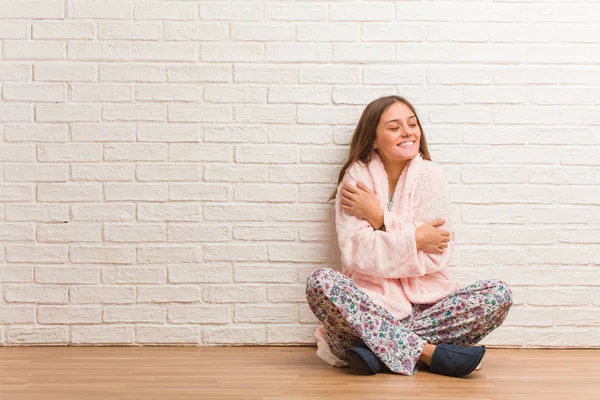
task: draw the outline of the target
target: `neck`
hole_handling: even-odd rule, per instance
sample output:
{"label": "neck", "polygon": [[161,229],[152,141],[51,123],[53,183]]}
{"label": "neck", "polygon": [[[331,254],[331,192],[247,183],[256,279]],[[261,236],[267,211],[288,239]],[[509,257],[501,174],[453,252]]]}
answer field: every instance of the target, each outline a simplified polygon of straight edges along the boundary
{"label": "neck", "polygon": [[400,162],[395,161],[393,162],[385,159],[380,155],[383,164],[385,169],[388,176],[388,180],[392,182],[397,182],[405,166],[408,164],[409,160],[404,160]]}

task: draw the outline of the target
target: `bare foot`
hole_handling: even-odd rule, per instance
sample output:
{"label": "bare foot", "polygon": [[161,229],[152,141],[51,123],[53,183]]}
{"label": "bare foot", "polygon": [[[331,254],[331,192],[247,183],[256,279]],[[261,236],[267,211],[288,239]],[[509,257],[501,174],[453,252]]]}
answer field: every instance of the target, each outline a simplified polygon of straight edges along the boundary
{"label": "bare foot", "polygon": [[436,346],[428,343],[426,343],[423,349],[421,356],[419,357],[419,361],[423,362],[428,366],[430,366],[431,360],[432,355],[435,350]]}

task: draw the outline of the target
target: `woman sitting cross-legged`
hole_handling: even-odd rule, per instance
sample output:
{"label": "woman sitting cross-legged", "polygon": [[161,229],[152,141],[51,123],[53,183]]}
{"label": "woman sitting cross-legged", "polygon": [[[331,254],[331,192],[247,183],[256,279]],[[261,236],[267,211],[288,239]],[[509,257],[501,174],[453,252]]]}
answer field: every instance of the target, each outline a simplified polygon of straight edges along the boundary
{"label": "woman sitting cross-legged", "polygon": [[370,373],[389,372],[410,376],[422,367],[439,374],[462,377],[474,372],[484,356],[485,346],[475,345],[504,322],[512,303],[512,292],[505,282],[495,279],[479,281],[463,286],[452,280],[448,268],[454,247],[454,234],[450,220],[450,204],[444,172],[441,166],[431,160],[420,122],[412,105],[404,97],[388,96],[374,100],[364,110],[353,134],[348,159],[339,174],[338,187],[329,199],[335,199],[335,222],[342,259],[342,273],[330,268],[318,268],[307,278],[306,295],[311,310],[322,323],[316,332],[319,357],[332,366],[350,366]]}

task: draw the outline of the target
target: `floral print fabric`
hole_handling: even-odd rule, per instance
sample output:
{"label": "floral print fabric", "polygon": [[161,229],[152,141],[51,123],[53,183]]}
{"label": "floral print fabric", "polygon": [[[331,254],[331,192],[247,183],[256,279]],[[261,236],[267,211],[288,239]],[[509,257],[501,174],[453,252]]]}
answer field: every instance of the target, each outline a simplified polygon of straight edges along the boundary
{"label": "floral print fabric", "polygon": [[397,319],[388,311],[374,302],[347,276],[331,268],[321,268],[316,270],[308,277],[306,285],[306,296],[311,310],[324,326],[328,343],[333,353],[342,360],[347,360],[344,353],[345,349],[364,344],[393,372],[405,375],[411,375],[417,372],[420,365],[418,361],[425,343],[448,343],[467,346],[474,345],[503,323],[512,304],[512,292],[506,283],[496,279],[479,281],[461,287],[436,303],[426,304],[412,304],[412,313],[403,319]]}

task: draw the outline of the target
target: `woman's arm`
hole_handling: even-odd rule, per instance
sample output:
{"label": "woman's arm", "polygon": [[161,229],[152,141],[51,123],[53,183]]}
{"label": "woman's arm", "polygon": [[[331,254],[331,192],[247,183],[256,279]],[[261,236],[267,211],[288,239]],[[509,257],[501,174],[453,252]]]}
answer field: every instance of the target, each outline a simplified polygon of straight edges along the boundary
{"label": "woman's arm", "polygon": [[353,185],[360,181],[372,190],[373,183],[365,167],[355,164],[348,169],[348,170],[338,188],[335,207],[336,215],[336,229],[344,267],[349,268],[368,275],[390,278],[397,278],[417,276],[423,276],[426,271],[419,265],[414,226],[407,226],[406,229],[392,232],[377,230],[364,218],[360,218],[345,211],[342,205],[342,190],[345,183]]}
{"label": "woman's arm", "polygon": [[[416,201],[415,222],[401,221],[399,217],[388,211],[383,211],[375,194],[364,182],[359,182],[355,186],[344,185],[343,191],[346,204],[354,203],[351,207],[345,206],[345,210],[359,218],[363,217],[376,230],[380,227],[381,231],[385,232],[388,226],[390,232],[412,229],[416,231],[423,223],[430,222],[438,218],[444,218],[446,222],[441,229],[448,230],[450,215],[450,203],[444,171],[438,164],[428,163],[418,187],[416,194]],[[441,248],[440,253],[432,253],[422,250],[422,244],[418,234],[415,238],[418,253],[419,265],[428,273],[435,272],[445,269],[449,263],[454,245],[452,236],[445,246]]]}

